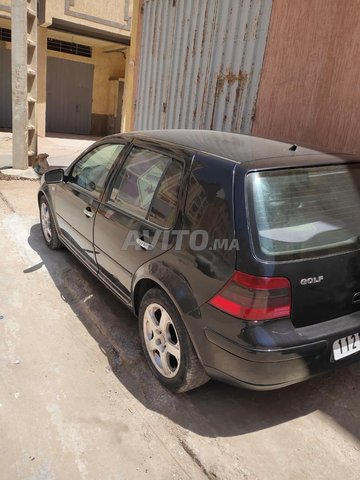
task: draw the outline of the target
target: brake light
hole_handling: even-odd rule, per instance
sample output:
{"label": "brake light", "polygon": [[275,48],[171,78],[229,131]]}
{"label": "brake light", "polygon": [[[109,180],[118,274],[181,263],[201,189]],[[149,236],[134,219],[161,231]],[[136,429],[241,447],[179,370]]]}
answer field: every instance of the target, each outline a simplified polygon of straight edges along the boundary
{"label": "brake light", "polygon": [[290,316],[291,306],[291,287],[288,279],[281,277],[258,277],[236,271],[230,280],[209,302],[213,306],[229,314],[246,320],[259,321],[286,317]]}

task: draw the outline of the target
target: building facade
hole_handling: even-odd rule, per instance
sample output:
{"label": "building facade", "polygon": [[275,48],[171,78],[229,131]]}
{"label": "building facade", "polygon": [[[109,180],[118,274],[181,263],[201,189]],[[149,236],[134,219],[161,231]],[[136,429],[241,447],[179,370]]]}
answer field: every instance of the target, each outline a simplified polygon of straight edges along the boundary
{"label": "building facade", "polygon": [[[94,135],[99,136],[121,131],[124,118],[122,109],[125,86],[127,55],[130,43],[130,36],[132,9],[132,0],[109,0],[105,2],[78,0],[43,0],[38,2],[37,19],[38,24],[36,44],[37,52],[37,95],[36,102],[38,135],[45,135],[45,131],[52,132]],[[0,128],[11,129],[12,121],[11,86],[11,52],[12,40],[11,17],[11,0],[0,0]]]}

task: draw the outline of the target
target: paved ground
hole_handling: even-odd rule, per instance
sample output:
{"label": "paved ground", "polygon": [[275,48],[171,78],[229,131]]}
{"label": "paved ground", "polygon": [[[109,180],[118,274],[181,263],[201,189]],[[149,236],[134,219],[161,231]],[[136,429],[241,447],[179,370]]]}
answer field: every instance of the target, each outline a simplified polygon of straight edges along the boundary
{"label": "paved ground", "polygon": [[135,318],[67,251],[50,252],[43,244],[37,216],[36,199],[37,181],[0,181],[0,249],[1,253],[0,302],[0,474],[1,480],[69,480],[172,479],[306,479],[347,480],[358,479],[360,468],[360,363],[326,376],[279,391],[257,393],[241,390],[212,381],[199,390],[177,396],[165,391],[149,373],[140,351]]}
{"label": "paved ground", "polygon": [[[50,166],[67,166],[86,148],[97,139],[95,137],[75,136],[68,135],[64,136],[60,134],[54,134],[43,138],[39,137],[38,153],[47,153],[49,156],[48,161]],[[8,132],[0,131],[0,168],[7,168],[12,166],[12,133]]]}

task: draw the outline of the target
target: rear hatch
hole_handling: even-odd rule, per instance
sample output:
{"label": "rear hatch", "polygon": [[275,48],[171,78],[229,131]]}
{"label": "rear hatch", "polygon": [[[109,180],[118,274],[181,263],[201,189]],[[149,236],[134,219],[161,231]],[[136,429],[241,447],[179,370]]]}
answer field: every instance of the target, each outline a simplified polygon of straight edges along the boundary
{"label": "rear hatch", "polygon": [[253,255],[263,275],[289,278],[291,285],[291,318],[294,325],[298,327],[325,321],[360,310],[360,164],[344,164],[338,165],[318,166],[251,172],[247,175],[246,181],[248,217],[250,221]]}

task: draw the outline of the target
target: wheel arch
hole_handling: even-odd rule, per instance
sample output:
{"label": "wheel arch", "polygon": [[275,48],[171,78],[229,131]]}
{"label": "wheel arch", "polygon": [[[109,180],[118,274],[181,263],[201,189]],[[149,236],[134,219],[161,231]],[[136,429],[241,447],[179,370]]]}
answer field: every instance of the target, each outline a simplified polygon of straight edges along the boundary
{"label": "wheel arch", "polygon": [[54,210],[54,208],[51,197],[48,193],[44,188],[41,188],[38,192],[37,197],[38,205],[39,209],[40,207],[41,198],[45,198],[49,206],[51,214],[52,215],[56,230],[59,237],[60,238],[62,237],[60,229],[57,220]]}
{"label": "wheel arch", "polygon": [[189,285],[184,276],[173,268],[160,261],[154,261],[140,267],[135,274],[133,279],[132,296],[132,302],[134,310],[137,316],[141,300],[148,290],[155,287],[161,288],[170,298],[178,310],[180,314],[187,314],[199,308],[198,304]]}
{"label": "wheel arch", "polygon": [[42,190],[39,190],[37,196],[38,206],[40,206],[40,202],[42,197],[43,197],[47,198],[45,194]]}
{"label": "wheel arch", "polygon": [[151,279],[147,278],[143,278],[138,281],[134,287],[133,296],[133,307],[136,315],[138,315],[141,302],[142,299],[149,290],[153,288],[160,288],[164,290],[157,282]]}
{"label": "wheel arch", "polygon": [[48,203],[52,211],[52,203],[50,197],[49,199],[50,195],[48,193],[48,187],[43,185],[39,190],[37,195],[38,205],[40,205],[41,198],[44,197]]}

